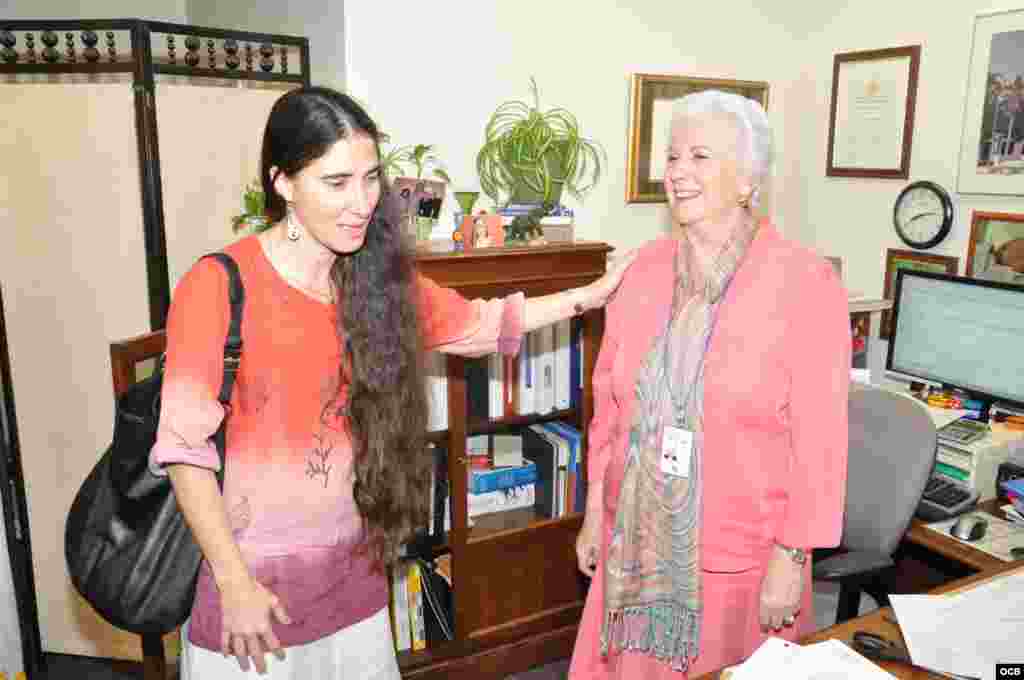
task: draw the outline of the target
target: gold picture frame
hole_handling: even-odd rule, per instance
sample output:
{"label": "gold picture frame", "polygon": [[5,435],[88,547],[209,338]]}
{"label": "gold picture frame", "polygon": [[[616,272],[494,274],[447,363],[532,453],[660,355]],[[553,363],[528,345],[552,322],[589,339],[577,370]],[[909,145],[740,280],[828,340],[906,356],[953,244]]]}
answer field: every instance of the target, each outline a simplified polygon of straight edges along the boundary
{"label": "gold picture frame", "polygon": [[[895,282],[898,271],[904,269],[937,273],[957,274],[959,265],[959,257],[949,256],[912,250],[896,249],[891,248],[886,250],[885,271],[885,277],[883,289],[883,298],[891,300],[895,292]],[[883,310],[881,317],[880,332],[880,338],[889,338],[891,331],[892,310]]]}
{"label": "gold picture frame", "polygon": [[672,101],[688,94],[709,89],[717,89],[742,95],[757,101],[767,110],[768,105],[769,83],[761,81],[749,81],[638,73],[631,75],[630,120],[627,167],[626,203],[658,203],[667,201],[661,178],[656,176],[663,160],[668,136]]}

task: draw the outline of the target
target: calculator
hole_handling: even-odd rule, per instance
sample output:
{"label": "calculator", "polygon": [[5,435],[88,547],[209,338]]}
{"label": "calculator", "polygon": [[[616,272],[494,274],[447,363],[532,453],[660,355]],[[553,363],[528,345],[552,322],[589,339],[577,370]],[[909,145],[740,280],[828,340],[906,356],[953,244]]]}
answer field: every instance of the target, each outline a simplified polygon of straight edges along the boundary
{"label": "calculator", "polygon": [[947,424],[937,430],[938,440],[953,444],[968,445],[982,439],[990,432],[987,424],[964,417]]}
{"label": "calculator", "polygon": [[932,522],[947,519],[960,514],[972,508],[979,498],[978,492],[965,485],[948,478],[941,474],[934,473],[926,485],[922,498],[915,513],[917,517],[927,522]]}

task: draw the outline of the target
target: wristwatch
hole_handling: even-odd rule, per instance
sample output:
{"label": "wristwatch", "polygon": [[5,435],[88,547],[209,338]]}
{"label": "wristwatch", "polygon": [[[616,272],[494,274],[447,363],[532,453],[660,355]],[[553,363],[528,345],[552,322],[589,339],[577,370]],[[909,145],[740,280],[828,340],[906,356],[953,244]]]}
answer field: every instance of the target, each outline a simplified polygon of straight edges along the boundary
{"label": "wristwatch", "polygon": [[777,542],[774,544],[785,552],[793,562],[799,565],[804,565],[807,561],[807,550],[801,548],[790,547]]}

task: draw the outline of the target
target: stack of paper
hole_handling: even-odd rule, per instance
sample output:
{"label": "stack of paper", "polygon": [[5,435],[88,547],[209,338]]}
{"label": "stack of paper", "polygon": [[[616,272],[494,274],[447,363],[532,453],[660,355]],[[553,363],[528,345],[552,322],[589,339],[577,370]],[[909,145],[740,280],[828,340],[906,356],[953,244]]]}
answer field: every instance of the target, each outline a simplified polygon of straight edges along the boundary
{"label": "stack of paper", "polygon": [[996,662],[1020,661],[1021,632],[1024,628],[1024,571],[1016,571],[965,591],[948,595],[891,595],[890,599],[914,663],[947,672],[993,679]]}
{"label": "stack of paper", "polygon": [[894,676],[865,658],[838,640],[831,639],[818,643],[802,646],[773,637],[766,640],[745,662],[731,669],[728,680],[763,680],[767,678],[783,678],[791,680],[896,680]]}

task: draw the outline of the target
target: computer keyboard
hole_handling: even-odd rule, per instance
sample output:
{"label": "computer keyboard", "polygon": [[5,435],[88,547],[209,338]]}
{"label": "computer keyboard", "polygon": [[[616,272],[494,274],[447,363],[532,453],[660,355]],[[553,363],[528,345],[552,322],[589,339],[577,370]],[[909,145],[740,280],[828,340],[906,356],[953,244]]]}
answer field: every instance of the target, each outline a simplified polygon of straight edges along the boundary
{"label": "computer keyboard", "polygon": [[923,495],[916,512],[916,516],[925,521],[930,522],[943,520],[960,514],[973,507],[978,498],[978,493],[967,486],[954,481],[944,476],[935,474],[927,482]]}

